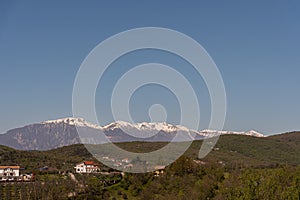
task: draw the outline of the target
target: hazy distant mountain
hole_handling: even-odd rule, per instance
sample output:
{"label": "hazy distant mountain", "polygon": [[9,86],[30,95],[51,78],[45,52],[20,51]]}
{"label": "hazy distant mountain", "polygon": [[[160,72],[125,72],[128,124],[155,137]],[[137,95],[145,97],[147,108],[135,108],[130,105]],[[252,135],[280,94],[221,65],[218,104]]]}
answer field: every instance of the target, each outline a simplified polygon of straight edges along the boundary
{"label": "hazy distant mountain", "polygon": [[[263,135],[255,131],[243,132],[223,131],[205,130],[199,132],[191,130],[183,126],[167,124],[168,123],[148,123],[146,122],[133,124],[121,121],[114,122],[102,127],[88,122],[81,118],[63,118],[65,119],[51,120],[29,125],[23,127],[10,130],[0,136],[0,144],[18,149],[27,150],[46,150],[78,143],[106,143],[108,139],[113,142],[143,141],[154,142],[182,141],[193,140],[199,140],[219,134],[237,134],[248,135],[258,137],[264,137]],[[80,130],[80,138],[75,126]]]}

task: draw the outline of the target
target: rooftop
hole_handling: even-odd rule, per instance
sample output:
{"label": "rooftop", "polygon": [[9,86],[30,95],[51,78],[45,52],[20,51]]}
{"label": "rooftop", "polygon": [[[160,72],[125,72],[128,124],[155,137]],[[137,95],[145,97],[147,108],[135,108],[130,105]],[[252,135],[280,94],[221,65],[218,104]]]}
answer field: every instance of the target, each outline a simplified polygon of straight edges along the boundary
{"label": "rooftop", "polygon": [[9,168],[14,169],[20,169],[20,166],[0,166],[0,169],[5,169]]}

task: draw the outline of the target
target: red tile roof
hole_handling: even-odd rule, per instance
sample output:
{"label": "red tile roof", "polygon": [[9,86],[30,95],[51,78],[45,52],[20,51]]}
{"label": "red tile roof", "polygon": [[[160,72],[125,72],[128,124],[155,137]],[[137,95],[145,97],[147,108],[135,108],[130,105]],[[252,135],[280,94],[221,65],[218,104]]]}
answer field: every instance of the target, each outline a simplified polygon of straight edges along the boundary
{"label": "red tile roof", "polygon": [[20,169],[20,166],[0,166],[0,169],[4,169],[8,168],[15,169]]}
{"label": "red tile roof", "polygon": [[97,165],[92,161],[85,161],[84,164],[87,165]]}

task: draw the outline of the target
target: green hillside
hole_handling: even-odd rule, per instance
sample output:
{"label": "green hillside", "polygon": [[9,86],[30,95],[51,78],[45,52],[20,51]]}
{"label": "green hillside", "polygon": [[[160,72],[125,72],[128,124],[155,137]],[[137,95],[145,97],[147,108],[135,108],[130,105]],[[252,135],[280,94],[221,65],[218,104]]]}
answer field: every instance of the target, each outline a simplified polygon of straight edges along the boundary
{"label": "green hillside", "polygon": [[211,160],[218,160],[226,162],[224,163],[236,164],[240,163],[250,167],[257,166],[267,166],[281,164],[296,165],[300,165],[300,145],[299,141],[300,137],[300,132],[292,134],[294,138],[290,138],[291,134],[285,134],[280,137],[281,138],[274,136],[273,137],[259,138],[247,136],[229,135],[222,136],[215,147],[221,149],[218,151],[214,151],[204,159]]}
{"label": "green hillside", "polygon": [[[221,136],[213,151],[208,156],[203,159],[203,161],[212,163],[221,162],[229,166],[241,165],[247,167],[251,167],[274,166],[283,164],[292,165],[300,165],[300,132],[294,132],[263,138],[240,135],[227,135]],[[84,145],[78,144],[47,151],[22,151],[3,146],[0,146],[0,165],[19,165],[28,170],[35,170],[42,167],[47,166],[55,170],[73,170],[74,165],[80,161],[93,159],[90,153],[85,149]],[[163,147],[167,143],[159,142],[154,143],[150,142],[128,142],[126,143],[119,143],[118,146],[126,150],[133,152],[149,152]],[[193,159],[197,159],[198,153],[202,143],[202,141],[194,141],[188,150],[185,155]]]}
{"label": "green hillside", "polygon": [[[165,169],[163,174],[155,177],[153,173],[137,174],[126,173],[123,177],[119,174],[112,173],[108,174],[75,175],[77,182],[74,181],[68,173],[58,173],[65,171],[72,171],[75,164],[81,161],[94,159],[83,145],[74,145],[47,151],[19,151],[0,145],[0,165],[21,165],[27,172],[31,171],[36,174],[36,181],[32,183],[0,183],[0,199],[115,199],[213,199],[217,200],[226,199],[295,199],[300,199],[300,159],[299,155],[300,145],[300,132],[294,132],[263,138],[238,135],[229,135],[221,136],[217,144],[211,153],[200,162],[197,158],[198,152],[201,146],[202,141],[195,141],[184,155]],[[118,146],[124,149],[135,152],[149,152],[160,148],[167,143],[127,142],[129,143],[119,143]],[[43,166],[48,166],[49,171],[37,171]]]}

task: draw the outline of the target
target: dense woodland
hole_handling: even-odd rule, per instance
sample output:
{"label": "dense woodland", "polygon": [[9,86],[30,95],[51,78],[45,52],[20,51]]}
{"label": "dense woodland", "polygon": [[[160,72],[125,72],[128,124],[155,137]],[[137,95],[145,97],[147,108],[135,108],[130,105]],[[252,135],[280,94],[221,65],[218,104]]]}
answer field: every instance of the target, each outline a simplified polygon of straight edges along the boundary
{"label": "dense woodland", "polygon": [[[36,181],[29,183],[0,183],[0,199],[300,199],[300,133],[295,132],[266,138],[230,135],[221,137],[216,147],[201,163],[197,163],[197,154],[201,145],[201,141],[195,141],[184,155],[174,163],[167,167],[162,175],[155,177],[153,173],[137,174],[111,174],[105,175],[101,174],[85,175],[75,174],[76,181],[73,180],[68,172],[74,172],[73,168],[76,163],[86,159],[93,159],[82,145],[74,145],[44,152],[36,151],[20,151],[5,147],[0,147],[0,165],[17,164],[25,168],[24,171],[36,173]],[[133,142],[119,144],[121,148],[137,152],[149,151],[160,148],[165,143],[153,143]],[[39,171],[38,169],[48,165],[48,171]],[[107,167],[101,166],[104,171],[113,171]]]}

